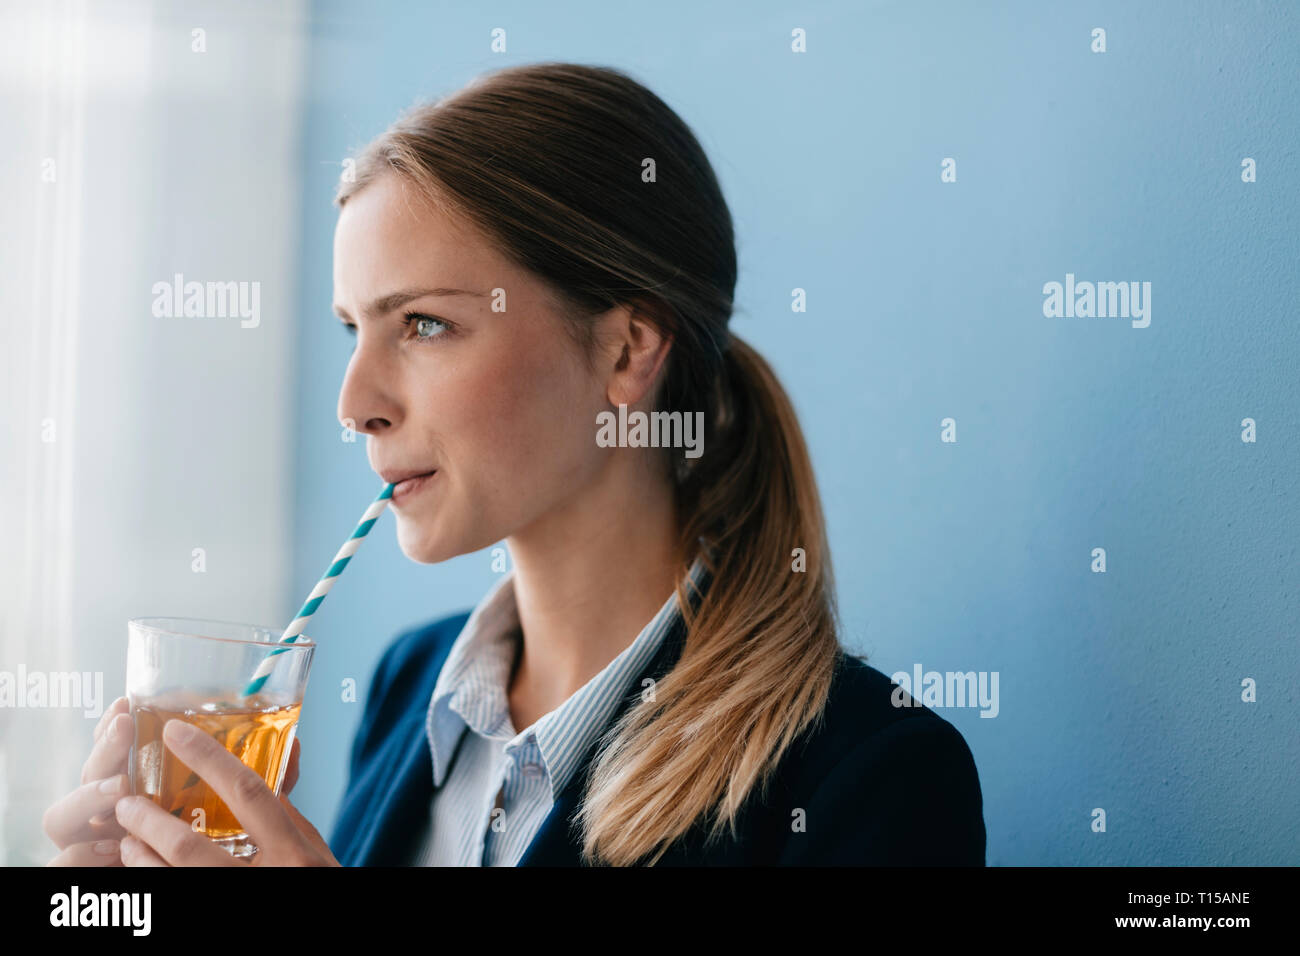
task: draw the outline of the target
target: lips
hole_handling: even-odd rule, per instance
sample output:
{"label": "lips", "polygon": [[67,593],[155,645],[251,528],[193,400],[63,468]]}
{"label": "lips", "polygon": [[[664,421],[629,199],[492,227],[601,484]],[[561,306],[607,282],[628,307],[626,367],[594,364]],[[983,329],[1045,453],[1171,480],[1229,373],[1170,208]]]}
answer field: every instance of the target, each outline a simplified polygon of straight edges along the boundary
{"label": "lips", "polygon": [[391,498],[395,504],[415,493],[426,486],[437,473],[436,469],[430,472],[411,474],[407,477],[396,476],[401,479],[395,482]]}
{"label": "lips", "polygon": [[431,474],[438,469],[432,468],[390,468],[388,469],[379,469],[379,477],[390,484],[395,485],[409,478],[417,478],[423,475]]}

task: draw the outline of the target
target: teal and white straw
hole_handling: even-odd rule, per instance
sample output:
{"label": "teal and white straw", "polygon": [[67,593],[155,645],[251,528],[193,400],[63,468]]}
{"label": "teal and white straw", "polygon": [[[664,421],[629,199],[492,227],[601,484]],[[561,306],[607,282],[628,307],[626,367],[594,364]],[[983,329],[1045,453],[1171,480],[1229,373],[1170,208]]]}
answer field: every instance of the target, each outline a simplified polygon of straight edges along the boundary
{"label": "teal and white straw", "polygon": [[[302,634],[310,617],[314,614],[347,564],[390,501],[395,485],[389,482],[366,510],[355,530],[339,551],[325,574],[316,585],[295,618],[280,639],[280,644],[292,644]],[[276,656],[287,651],[288,647],[279,647],[269,652],[242,693],[244,697],[257,693],[261,689],[273,669]]]}

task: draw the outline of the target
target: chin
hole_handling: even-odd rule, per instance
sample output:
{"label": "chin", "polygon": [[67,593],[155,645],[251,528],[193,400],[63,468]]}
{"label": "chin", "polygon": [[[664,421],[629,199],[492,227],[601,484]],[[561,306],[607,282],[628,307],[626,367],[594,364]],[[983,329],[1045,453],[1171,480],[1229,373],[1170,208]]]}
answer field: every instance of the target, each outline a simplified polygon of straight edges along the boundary
{"label": "chin", "polygon": [[447,542],[434,533],[420,528],[404,520],[400,520],[398,530],[398,542],[401,549],[408,558],[418,563],[427,564],[436,564],[462,553],[450,547]]}

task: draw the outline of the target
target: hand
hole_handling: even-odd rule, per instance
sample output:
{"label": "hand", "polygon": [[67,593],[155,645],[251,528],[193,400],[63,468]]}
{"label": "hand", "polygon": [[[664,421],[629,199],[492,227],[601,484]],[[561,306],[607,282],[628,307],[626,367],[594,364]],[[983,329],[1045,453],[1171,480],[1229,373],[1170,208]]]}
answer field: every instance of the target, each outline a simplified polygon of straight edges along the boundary
{"label": "hand", "polygon": [[42,819],[43,830],[61,851],[47,866],[122,866],[118,840],[126,833],[113,814],[117,799],[130,791],[126,775],[128,758],[133,736],[133,722],[126,697],[119,697],[103,714],[94,731],[92,749],[82,769],[80,786],[49,807]]}
{"label": "hand", "polygon": [[174,817],[144,796],[124,796],[116,802],[116,819],[128,834],[121,839],[121,860],[125,866],[340,866],[322,836],[289,802],[286,794],[298,777],[299,743],[295,738],[283,794],[277,799],[262,778],[208,735],[181,720],[168,720],[163,731],[163,740],[168,749],[210,786],[232,811],[259,850],[250,861],[236,859],[190,825]]}

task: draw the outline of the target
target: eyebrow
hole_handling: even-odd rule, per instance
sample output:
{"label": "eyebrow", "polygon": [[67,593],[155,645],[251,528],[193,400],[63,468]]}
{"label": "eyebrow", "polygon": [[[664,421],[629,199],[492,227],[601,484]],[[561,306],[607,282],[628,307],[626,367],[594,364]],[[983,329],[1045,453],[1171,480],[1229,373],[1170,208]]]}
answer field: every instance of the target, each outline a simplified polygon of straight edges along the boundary
{"label": "eyebrow", "polygon": [[[446,287],[436,287],[424,289],[408,289],[391,293],[374,300],[362,313],[374,316],[387,314],[399,308],[406,303],[423,297],[464,295],[481,298],[487,297],[487,293]],[[333,311],[342,319],[352,319],[348,312],[337,304],[333,304]]]}

